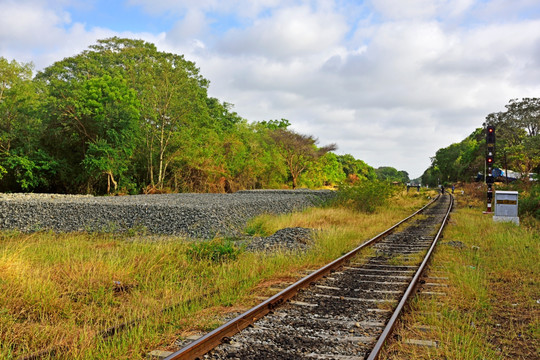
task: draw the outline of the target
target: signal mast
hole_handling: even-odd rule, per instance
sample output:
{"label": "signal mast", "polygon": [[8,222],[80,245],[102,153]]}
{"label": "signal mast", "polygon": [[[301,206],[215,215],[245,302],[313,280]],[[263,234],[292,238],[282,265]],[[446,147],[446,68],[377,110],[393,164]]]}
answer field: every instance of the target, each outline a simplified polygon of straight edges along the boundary
{"label": "signal mast", "polygon": [[492,213],[493,186],[494,180],[493,173],[493,169],[495,149],[495,126],[487,126],[486,131],[486,142],[487,146],[486,161],[486,166],[487,172],[486,176],[487,192],[487,209],[486,213]]}

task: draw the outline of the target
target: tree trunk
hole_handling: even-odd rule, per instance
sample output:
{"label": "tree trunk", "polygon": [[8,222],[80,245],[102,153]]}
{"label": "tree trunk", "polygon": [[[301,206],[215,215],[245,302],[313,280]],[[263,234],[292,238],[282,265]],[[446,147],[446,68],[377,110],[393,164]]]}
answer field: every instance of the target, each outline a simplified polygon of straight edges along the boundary
{"label": "tree trunk", "polygon": [[150,179],[150,183],[153,187],[154,185],[154,175],[153,154],[153,143],[154,139],[153,134],[149,140],[147,138],[148,158],[148,174]]}
{"label": "tree trunk", "polygon": [[165,148],[165,136],[164,130],[165,132],[164,126],[164,122],[163,120],[161,125],[160,143],[159,164],[158,181],[157,186],[162,189],[163,173],[163,160]]}
{"label": "tree trunk", "polygon": [[107,173],[106,171],[108,184],[107,189],[107,193],[110,194],[110,189],[111,181],[113,184],[115,193],[117,190],[117,182],[116,182],[112,173],[113,172],[108,171]]}

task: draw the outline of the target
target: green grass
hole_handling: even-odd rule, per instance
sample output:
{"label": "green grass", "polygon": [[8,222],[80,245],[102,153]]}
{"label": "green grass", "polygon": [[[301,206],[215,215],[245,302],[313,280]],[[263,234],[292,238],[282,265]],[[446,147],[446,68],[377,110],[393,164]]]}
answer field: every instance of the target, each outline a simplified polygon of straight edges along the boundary
{"label": "green grass", "polygon": [[[511,223],[494,223],[490,215],[484,215],[479,208],[462,207],[452,215],[450,224],[445,231],[443,242],[436,250],[430,271],[432,276],[450,278],[445,281],[450,287],[443,289],[448,295],[434,299],[418,296],[411,304],[411,311],[404,315],[403,320],[396,330],[400,337],[435,340],[440,344],[437,348],[417,347],[395,341],[390,344],[382,358],[398,359],[537,359],[540,354],[540,306],[537,302],[540,298],[540,235],[537,227],[517,226]],[[433,330],[426,332],[416,330],[415,324],[431,325]],[[449,240],[454,246],[448,245]]]}
{"label": "green grass", "polygon": [[[255,303],[257,295],[266,295],[267,284],[298,279],[303,270],[316,268],[341,255],[410,213],[428,200],[423,196],[410,196],[402,193],[387,207],[368,215],[341,208],[314,208],[298,213],[253,220],[268,234],[280,228],[299,226],[320,229],[311,251],[299,253],[249,253],[235,246],[230,239],[218,239],[208,242],[189,242],[179,238],[167,237],[160,238],[107,233],[95,234],[82,233],[58,234],[49,231],[26,234],[15,232],[0,232],[0,358],[15,358],[53,347],[58,350],[55,359],[144,359],[149,351],[158,348],[168,348],[177,338],[216,327],[221,321],[223,313],[244,310]],[[103,337],[103,330],[120,326],[122,330],[113,336]]]}

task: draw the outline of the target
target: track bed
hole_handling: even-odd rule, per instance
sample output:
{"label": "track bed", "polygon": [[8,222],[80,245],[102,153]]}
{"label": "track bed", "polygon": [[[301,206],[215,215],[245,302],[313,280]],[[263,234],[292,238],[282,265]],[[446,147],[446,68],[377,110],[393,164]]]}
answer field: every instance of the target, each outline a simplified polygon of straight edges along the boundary
{"label": "track bed", "polygon": [[[387,236],[382,240],[374,244],[375,252],[372,257],[353,260],[341,266],[309,286],[298,291],[296,296],[275,309],[234,336],[221,338],[221,345],[201,357],[205,359],[364,359],[369,355],[417,271],[424,254],[431,245],[447,213],[451,199],[447,194],[425,209],[422,216],[403,229]],[[182,356],[182,350],[172,355],[167,359],[194,358],[186,350]],[[197,342],[203,347],[204,338]]]}

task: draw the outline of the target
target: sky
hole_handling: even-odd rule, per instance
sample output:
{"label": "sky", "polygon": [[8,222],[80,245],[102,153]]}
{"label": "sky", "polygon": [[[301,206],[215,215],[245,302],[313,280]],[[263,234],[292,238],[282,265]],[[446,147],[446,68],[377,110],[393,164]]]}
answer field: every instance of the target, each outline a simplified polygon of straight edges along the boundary
{"label": "sky", "polygon": [[503,111],[511,98],[540,97],[540,1],[534,0],[178,0],[0,0],[0,57],[20,62],[33,62],[36,72],[64,58],[80,53],[98,40],[115,36],[141,39],[155,44],[159,50],[183,55],[198,66],[202,75],[210,81],[209,95],[234,105],[234,111],[250,122],[286,118],[292,123],[292,130],[319,138],[319,145],[338,144],[337,154],[350,154],[374,167],[391,166],[408,172],[411,178],[419,177],[430,165],[437,150],[462,140],[482,124],[489,113]]}

